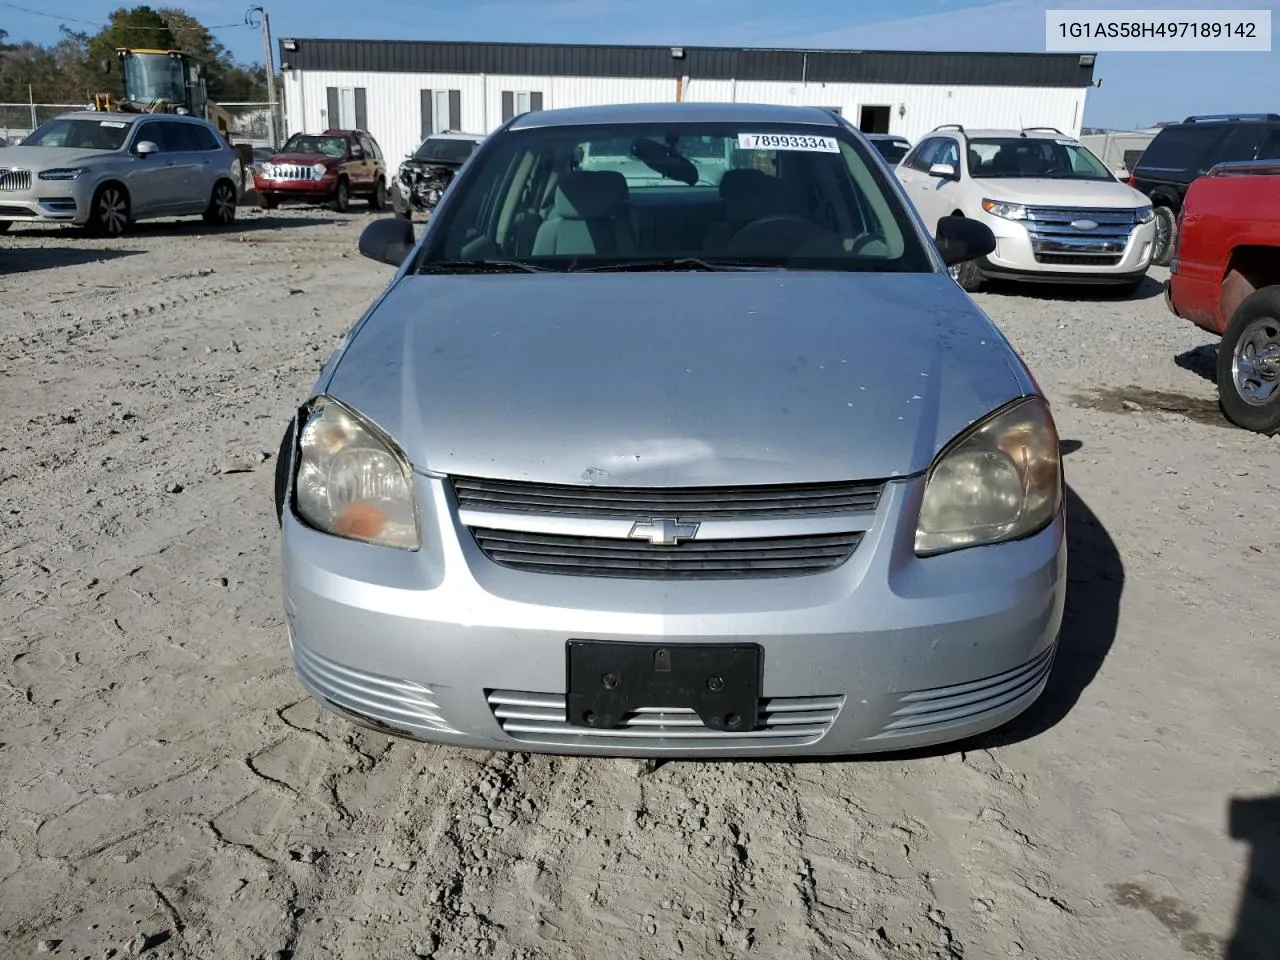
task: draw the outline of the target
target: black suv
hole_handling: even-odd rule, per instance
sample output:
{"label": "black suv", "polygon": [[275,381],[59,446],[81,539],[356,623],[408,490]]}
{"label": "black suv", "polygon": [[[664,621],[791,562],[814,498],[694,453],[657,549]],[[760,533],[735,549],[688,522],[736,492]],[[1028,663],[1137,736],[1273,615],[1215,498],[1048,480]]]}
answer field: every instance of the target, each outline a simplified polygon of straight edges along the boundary
{"label": "black suv", "polygon": [[1280,159],[1280,115],[1271,113],[1197,116],[1163,127],[1142,153],[1128,184],[1152,199],[1156,217],[1156,234],[1152,262],[1162,266],[1168,265],[1173,255],[1176,219],[1190,183],[1219,163],[1246,160]]}

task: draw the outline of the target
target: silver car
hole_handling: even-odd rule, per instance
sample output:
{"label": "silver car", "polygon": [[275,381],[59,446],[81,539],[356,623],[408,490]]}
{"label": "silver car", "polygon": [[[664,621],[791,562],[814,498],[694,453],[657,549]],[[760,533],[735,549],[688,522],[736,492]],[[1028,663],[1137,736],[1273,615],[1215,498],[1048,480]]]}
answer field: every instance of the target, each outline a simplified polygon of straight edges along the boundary
{"label": "silver car", "polygon": [[[361,237],[360,251],[399,270],[334,353],[283,439],[275,489],[282,527],[283,596],[296,675],[317,700],[355,723],[405,737],[488,750],[675,757],[861,754],[945,742],[997,727],[1027,708],[1043,690],[1055,656],[1066,586],[1063,479],[1057,432],[1046,399],[1005,338],[947,273],[947,265],[991,251],[992,231],[966,218],[945,219],[931,239],[885,164],[856,129],[822,109],[736,104],[597,106],[526,114],[505,123],[472,157],[419,240],[403,219],[374,221]],[[586,145],[620,141],[658,177],[579,169]],[[727,140],[730,170],[709,186],[683,149]]]}
{"label": "silver car", "polygon": [[235,220],[238,190],[237,155],[211,124],[190,116],[89,112],[63,114],[39,126],[18,146],[5,150],[0,165],[0,232],[21,221],[77,224],[103,236],[121,236],[135,220],[200,215],[211,225],[226,226]]}

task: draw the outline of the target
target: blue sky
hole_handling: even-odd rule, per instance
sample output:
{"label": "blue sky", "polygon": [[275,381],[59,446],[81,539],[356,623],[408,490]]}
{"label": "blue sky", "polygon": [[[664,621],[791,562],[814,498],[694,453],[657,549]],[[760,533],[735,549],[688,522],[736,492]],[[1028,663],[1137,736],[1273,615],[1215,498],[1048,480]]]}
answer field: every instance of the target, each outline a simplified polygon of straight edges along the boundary
{"label": "blue sky", "polygon": [[[981,51],[1043,51],[1045,10],[1079,8],[1228,9],[1276,7],[1276,0],[1164,0],[1159,4],[1097,0],[799,0],[790,3],[767,0],[372,0],[291,0],[274,4],[267,1],[274,41],[284,36],[593,43],[651,43],[667,45],[801,46],[825,48]],[[1099,53],[1094,73],[1104,85],[1089,92],[1085,123],[1090,126],[1133,127],[1198,113],[1280,111],[1280,16],[1273,14],[1273,51],[1241,53]],[[28,13],[0,0],[0,25],[13,40],[55,41],[60,21],[84,30],[124,3],[87,0],[13,0]],[[198,0],[180,5],[209,25],[227,25],[214,33],[242,62],[262,61],[260,32],[240,25],[250,0]],[[1080,52],[1093,52],[1086,40]]]}

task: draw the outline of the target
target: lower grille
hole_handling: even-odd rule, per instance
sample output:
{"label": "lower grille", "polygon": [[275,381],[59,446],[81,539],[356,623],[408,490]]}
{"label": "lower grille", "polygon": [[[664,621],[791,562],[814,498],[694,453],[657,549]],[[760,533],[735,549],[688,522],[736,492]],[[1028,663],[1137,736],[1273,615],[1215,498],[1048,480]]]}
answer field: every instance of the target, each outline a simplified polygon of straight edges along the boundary
{"label": "lower grille", "polygon": [[32,175],[30,170],[16,169],[10,169],[0,173],[0,191],[8,191],[13,192],[30,190],[32,185]]}
{"label": "lower grille", "polygon": [[1115,266],[1121,261],[1121,255],[1080,255],[1045,253],[1036,252],[1035,257],[1037,262],[1046,264],[1057,265],[1100,266]]}
{"label": "lower grille", "polygon": [[896,736],[912,736],[962,721],[968,722],[983,714],[996,712],[1033,693],[1046,679],[1052,667],[1056,646],[1051,646],[1035,658],[1012,670],[977,681],[903,694],[899,698],[899,705],[878,738],[890,738]]}
{"label": "lower grille", "polygon": [[564,695],[496,690],[487,693],[487,700],[504,733],[519,742],[607,747],[698,749],[732,746],[790,747],[815,743],[827,733],[843,706],[844,696],[762,699],[760,703],[760,729],[740,732],[714,731],[705,727],[695,712],[688,709],[644,708],[628,716],[623,727],[612,730],[571,726],[567,721]]}
{"label": "lower grille", "polygon": [[292,649],[295,669],[301,681],[311,692],[333,708],[373,727],[400,734],[456,733],[442,717],[431,690],[419,684],[364,672],[328,659],[294,642]]}
{"label": "lower grille", "polygon": [[670,580],[702,580],[800,576],[829,571],[841,565],[852,555],[864,533],[856,532],[802,536],[689,541],[673,546],[653,545],[644,541],[474,528],[472,533],[481,549],[490,560],[503,566],[529,572],[595,577]]}
{"label": "lower grille", "polygon": [[0,204],[0,217],[31,217],[32,211],[24,207]]}

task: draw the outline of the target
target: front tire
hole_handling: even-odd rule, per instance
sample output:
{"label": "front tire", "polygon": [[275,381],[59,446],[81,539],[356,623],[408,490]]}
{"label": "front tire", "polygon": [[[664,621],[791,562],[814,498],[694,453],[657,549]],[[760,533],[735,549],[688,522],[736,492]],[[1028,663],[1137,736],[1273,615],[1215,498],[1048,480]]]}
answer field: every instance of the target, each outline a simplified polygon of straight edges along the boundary
{"label": "front tire", "polygon": [[265,195],[259,194],[259,207],[265,210],[273,210],[277,208],[278,204],[278,199],[272,195]]}
{"label": "front tire", "polygon": [[376,211],[383,210],[387,204],[387,189],[384,181],[379,177],[374,191],[370,196],[368,201],[370,209]]}
{"label": "front tire", "polygon": [[282,520],[288,492],[289,475],[292,463],[294,428],[294,423],[291,422],[282,439],[276,462],[274,484],[274,499],[278,524],[282,526]]}
{"label": "front tire", "polygon": [[966,292],[977,292],[982,286],[984,279],[975,261],[966,261],[949,268],[949,273]]}
{"label": "front tire", "polygon": [[350,190],[348,180],[344,177],[339,179],[331,205],[331,209],[336,212],[345,213],[349,210],[350,202]]}
{"label": "front tire", "polygon": [[93,198],[87,226],[92,235],[102,237],[118,237],[127,232],[130,222],[130,207],[128,195],[122,186],[109,182],[98,189]]}
{"label": "front tire", "polygon": [[1168,266],[1172,261],[1176,229],[1176,216],[1170,207],[1164,206],[1159,206],[1154,209],[1155,223],[1155,234],[1153,245],[1151,262],[1158,266]]}
{"label": "front tire", "polygon": [[237,200],[235,185],[228,181],[221,181],[214,186],[209,205],[203,215],[204,222],[209,225],[223,227],[231,225],[235,221]]}
{"label": "front tire", "polygon": [[1228,323],[1219,346],[1217,365],[1217,381],[1221,410],[1229,421],[1242,428],[1269,435],[1280,431],[1280,285],[1261,288],[1241,303]]}

